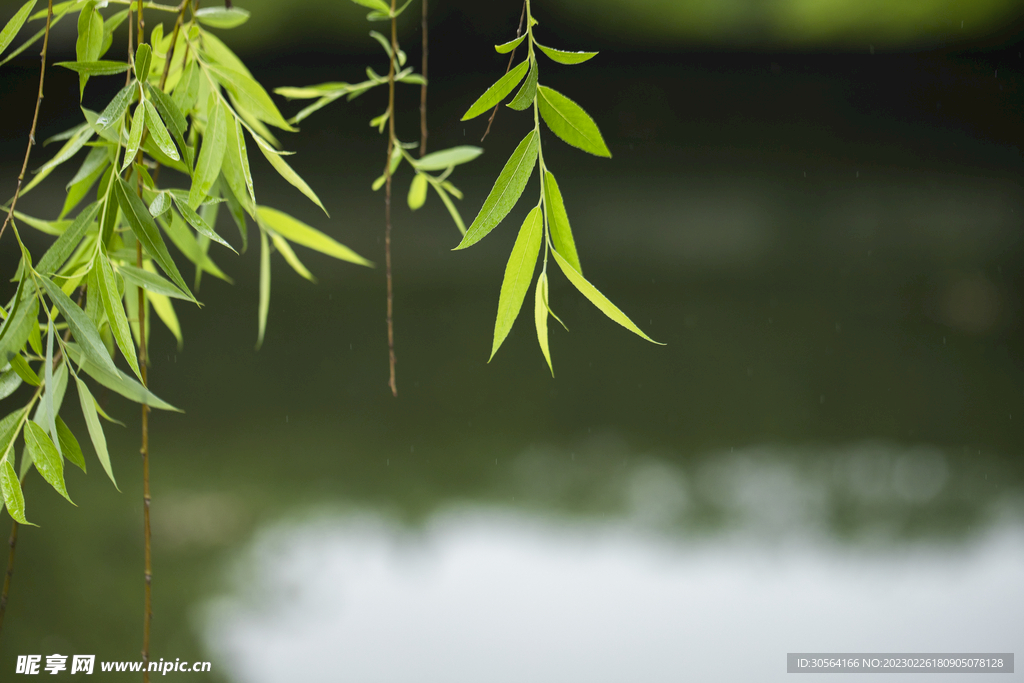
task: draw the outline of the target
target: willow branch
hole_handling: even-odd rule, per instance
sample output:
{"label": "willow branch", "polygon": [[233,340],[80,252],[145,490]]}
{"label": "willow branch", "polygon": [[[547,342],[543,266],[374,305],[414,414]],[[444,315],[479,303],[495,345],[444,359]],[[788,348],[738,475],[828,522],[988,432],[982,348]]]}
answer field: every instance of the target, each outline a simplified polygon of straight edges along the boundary
{"label": "willow branch", "polygon": [[[500,102],[493,110],[488,120],[487,127],[481,139],[481,143],[485,140],[490,131],[500,105]],[[527,7],[525,0],[523,7],[516,36],[517,40],[521,35],[522,29]],[[506,74],[509,72],[514,61],[517,48],[514,48],[511,53],[509,61],[506,70]]]}
{"label": "willow branch", "polygon": [[428,133],[427,118],[428,66],[428,0],[422,0],[422,72],[423,82],[421,88],[420,117],[420,140],[419,157],[426,155]]}
{"label": "willow branch", "polygon": [[392,165],[391,160],[396,142],[395,125],[395,93],[396,55],[398,51],[397,41],[396,0],[391,0],[391,51],[388,80],[389,88],[389,133],[385,171],[386,179],[385,208],[385,252],[387,291],[387,312],[386,316],[388,339],[389,361],[389,386],[393,395],[397,398],[396,365],[396,357],[394,346],[392,261],[391,254],[391,233]]}
{"label": "willow branch", "polygon": [[44,94],[44,85],[46,66],[46,58],[48,47],[48,41],[53,13],[53,1],[49,0],[43,45],[41,53],[41,65],[38,92],[33,118],[29,135],[29,139],[20,173],[18,177],[16,190],[6,217],[3,224],[0,228],[0,238],[12,219],[24,180],[32,149],[35,144],[35,137],[39,113]]}

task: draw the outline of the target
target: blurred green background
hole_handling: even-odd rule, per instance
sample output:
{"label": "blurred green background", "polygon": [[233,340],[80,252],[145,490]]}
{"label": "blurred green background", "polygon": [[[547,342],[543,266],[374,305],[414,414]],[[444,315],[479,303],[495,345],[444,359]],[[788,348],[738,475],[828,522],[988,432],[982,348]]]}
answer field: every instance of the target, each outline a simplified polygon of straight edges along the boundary
{"label": "blurred green background", "polygon": [[[765,598],[739,620],[781,639],[775,651],[739,658],[730,680],[764,680],[775,655],[820,637],[832,647],[894,647],[866,637],[883,622],[899,623],[928,649],[984,638],[977,648],[1011,648],[1020,641],[1021,583],[985,567],[1019,567],[1024,526],[1024,377],[1021,117],[1024,79],[1019,2],[687,1],[537,0],[538,39],[555,47],[603,51],[584,67],[545,65],[544,80],[588,108],[604,133],[614,159],[594,160],[546,136],[545,159],[559,177],[588,277],[666,348],[648,345],[606,320],[558,277],[551,301],[572,332],[551,332],[556,378],[550,378],[524,316],[492,363],[486,364],[501,273],[525,207],[471,251],[452,253],[458,234],[436,200],[414,215],[398,202],[394,238],[399,399],[388,394],[383,269],[360,269],[303,252],[319,284],[302,281],[276,256],[268,340],[256,353],[257,255],[212,252],[235,286],[206,277],[199,294],[206,308],[177,307],[186,333],[182,350],[163,328],[153,337],[153,389],[187,412],[152,419],[157,655],[214,661],[213,681],[419,680],[554,679],[553,668],[525,671],[537,644],[476,670],[453,664],[435,669],[411,654],[422,634],[362,648],[381,670],[333,676],[317,668],[250,671],[237,658],[289,650],[284,615],[312,584],[326,605],[352,576],[304,566],[292,570],[309,580],[283,592],[274,563],[318,552],[353,518],[382,519],[399,530],[373,532],[402,548],[433,547],[432,525],[454,509],[467,509],[495,539],[505,532],[481,510],[541,520],[576,548],[607,527],[685,567],[706,550],[728,570],[754,567],[733,593]],[[42,528],[24,530],[0,652],[0,671],[10,672],[17,653],[66,651],[130,660],[139,650],[141,618],[141,491],[135,406],[109,396],[108,408],[129,425],[109,432],[122,495],[95,468],[68,474],[73,509],[34,478],[27,485],[29,515]],[[366,124],[385,107],[379,92],[323,110],[281,141],[332,214],[327,218],[253,158],[259,201],[288,211],[382,264],[383,196],[369,189],[381,166],[384,141]],[[361,79],[366,65],[385,69],[362,7],[336,2],[250,2],[251,22],[224,35],[268,87]],[[479,142],[484,124],[459,117],[506,66],[491,46],[513,37],[521,4],[432,2],[431,149]],[[16,178],[38,75],[38,61],[28,54],[1,69],[0,178]],[[480,159],[454,174],[470,220],[531,117],[503,109]],[[680,680],[702,653],[728,655],[732,626],[675,648],[691,659],[670,664],[653,644],[633,647],[640,660],[629,681]],[[910,557],[922,557],[921,575],[946,577],[978,614],[964,619],[957,601],[928,592],[929,613],[891,585]],[[798,585],[806,570],[840,593],[888,595],[875,612],[812,613]],[[39,138],[76,124],[77,80],[55,70],[48,77]],[[74,161],[18,206],[45,218],[55,214]],[[561,660],[581,671],[616,648],[600,638],[581,650],[552,645]],[[418,90],[399,90],[399,137],[416,139]],[[822,553],[780,568],[766,561],[776,544],[809,544]],[[431,608],[424,632],[457,633],[458,591],[447,609]],[[647,574],[626,572],[593,592],[593,603],[608,604]],[[541,604],[529,619],[510,622],[521,634],[563,614]],[[403,44],[416,64],[418,17],[414,11],[400,25]],[[99,109],[118,87],[93,79],[85,103]],[[701,625],[712,616],[658,593],[669,608]],[[74,52],[71,22],[55,34],[55,60]],[[280,530],[298,546],[261,554],[263,540]],[[384,601],[370,607],[397,623],[417,617]],[[236,619],[213,619],[210,604],[248,605]],[[11,273],[17,256],[6,236],[0,246],[0,267]],[[432,574],[400,559],[394,564],[427,587]],[[688,591],[717,595],[712,579],[686,579]],[[779,575],[793,578],[793,592],[766,590]],[[628,609],[610,609],[604,619],[631,623]],[[236,231],[223,214],[217,228],[235,243]],[[257,638],[238,624],[273,623]],[[804,625],[773,626],[782,612]],[[871,577],[855,591],[847,573]],[[403,198],[410,178],[399,176],[396,197]],[[34,254],[50,239],[30,234]],[[298,623],[321,623],[309,607]],[[742,609],[724,596],[717,609]],[[37,147],[33,167],[52,153]],[[362,562],[358,543],[342,548]],[[584,584],[589,564],[574,566]]]}

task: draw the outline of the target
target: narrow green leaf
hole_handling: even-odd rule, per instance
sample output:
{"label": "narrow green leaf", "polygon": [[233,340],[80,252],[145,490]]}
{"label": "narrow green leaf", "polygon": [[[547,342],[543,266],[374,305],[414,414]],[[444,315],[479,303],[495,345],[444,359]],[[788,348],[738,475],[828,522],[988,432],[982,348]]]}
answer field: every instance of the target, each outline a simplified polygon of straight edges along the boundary
{"label": "narrow green leaf", "polygon": [[132,120],[131,128],[128,142],[121,167],[122,172],[136,160],[137,154],[142,142],[142,137],[145,130],[145,110],[144,101],[140,101],[135,110]]}
{"label": "narrow green leaf", "polygon": [[543,217],[539,205],[530,211],[522,225],[506,266],[504,277],[500,293],[490,360],[495,354],[509,333],[520,311],[532,280],[543,236]]}
{"label": "narrow green leaf", "polygon": [[100,51],[100,56],[106,53],[112,44],[113,32],[122,24],[129,14],[128,8],[115,13],[103,21],[103,39]]}
{"label": "narrow green leaf", "polygon": [[213,28],[224,29],[230,29],[235,28],[243,24],[248,20],[250,13],[245,9],[234,7],[231,8],[221,7],[202,8],[195,12],[195,16],[201,23]]}
{"label": "narrow green leaf", "polygon": [[209,70],[214,76],[232,95],[240,107],[258,119],[276,127],[292,132],[296,130],[284,118],[263,87],[249,75],[223,66],[210,66]]}
{"label": "narrow green leaf", "polygon": [[115,277],[107,258],[101,251],[97,251],[94,261],[93,266],[97,273],[96,281],[99,286],[99,293],[102,304],[110,324],[111,331],[117,344],[132,370],[141,381],[142,377],[138,363],[130,327],[122,304]]}
{"label": "narrow green leaf", "polygon": [[260,150],[275,169],[282,177],[295,187],[319,207],[329,216],[327,211],[316,194],[309,186],[291,167],[282,157],[281,155],[264,144],[260,144],[261,141],[257,138],[258,146]]}
{"label": "narrow green leaf", "polygon": [[63,145],[61,149],[48,161],[36,171],[32,180],[24,186],[20,195],[24,196],[49,175],[53,169],[67,161],[79,152],[91,138],[94,132],[90,129],[83,127]]}
{"label": "narrow green leaf", "polygon": [[43,383],[38,376],[31,368],[26,360],[19,354],[15,354],[9,358],[9,362],[12,368],[19,376],[24,381],[32,386],[39,386]]}
{"label": "narrow green leaf", "polygon": [[87,468],[82,450],[78,441],[66,424],[58,415],[56,418],[56,431],[58,439],[59,448],[64,457],[80,468],[83,472],[87,472]]}
{"label": "narrow green leaf", "polygon": [[109,148],[105,145],[92,148],[79,169],[66,186],[66,190],[70,190],[71,187],[85,179],[95,175],[97,170],[103,168],[109,161]]}
{"label": "narrow green leaf", "polygon": [[[168,220],[161,223],[163,229],[180,251],[201,271],[208,272],[221,279],[231,283],[231,278],[221,271],[208,255],[207,250],[199,244],[196,235],[178,214],[171,213]],[[170,282],[160,278],[161,283],[165,284],[169,291],[161,293],[174,298],[185,298]]]}
{"label": "narrow green leaf", "polygon": [[173,91],[172,100],[179,111],[184,114],[190,112],[196,103],[202,79],[198,64],[193,60],[188,63]]}
{"label": "narrow green leaf", "polygon": [[437,193],[447,209],[461,234],[465,236],[467,231],[458,209],[454,205],[444,187],[443,183],[432,181],[431,184]]}
{"label": "narrow green leaf", "polygon": [[559,63],[569,65],[575,65],[587,61],[597,55],[599,52],[586,52],[580,51],[572,52],[559,50],[536,44],[550,59]]}
{"label": "narrow green leaf", "polygon": [[89,435],[98,459],[112,482],[117,487],[116,481],[113,474],[105,437],[102,427],[97,415],[97,407],[95,401],[84,382],[76,377],[79,398]]}
{"label": "narrow green leaf", "polygon": [[523,111],[532,106],[536,97],[539,74],[539,69],[537,61],[532,59],[530,70],[520,89],[512,101],[508,103],[508,107],[518,111]]}
{"label": "narrow green leaf", "polygon": [[64,480],[62,459],[53,442],[40,426],[29,420],[24,427],[25,440],[32,462],[43,477],[55,490],[73,504],[67,492]]}
{"label": "narrow green leaf", "polygon": [[126,281],[149,292],[189,301],[193,300],[169,281],[159,275],[129,264],[122,264],[117,266],[119,272]]}
{"label": "narrow green leaf", "polygon": [[9,459],[9,454],[14,451],[12,449],[13,443],[21,429],[22,419],[25,416],[26,408],[20,408],[5,416],[0,422],[0,458]]}
{"label": "narrow green leaf", "polygon": [[258,336],[256,346],[257,350],[261,347],[264,337],[269,307],[271,281],[270,258],[270,249],[265,229],[260,231],[261,248],[260,261],[260,272],[258,318]]}
{"label": "narrow green leaf", "polygon": [[116,371],[114,364],[107,352],[96,327],[83,310],[76,305],[59,287],[46,277],[41,277],[37,279],[53,303],[57,306],[71,330],[72,335],[90,361],[110,372]]}
{"label": "narrow green leaf", "polygon": [[100,208],[100,202],[96,201],[91,204],[81,211],[71,224],[58,238],[43,255],[36,267],[37,272],[47,276],[56,273],[83,239],[86,233],[93,224]]}
{"label": "narrow green leaf", "polygon": [[550,171],[546,171],[544,182],[545,207],[552,240],[554,247],[573,267],[577,272],[582,273],[581,267],[569,221],[560,190],[555,178]]}
{"label": "narrow green leaf", "polygon": [[82,371],[94,378],[101,384],[129,399],[137,403],[147,405],[153,408],[178,412],[183,412],[160,399],[129,375],[119,370],[113,373],[109,372],[106,368],[97,365],[84,355],[78,345],[70,343],[65,346],[72,361],[79,365]]}
{"label": "narrow green leaf", "polygon": [[12,362],[13,358],[17,356],[30,335],[32,326],[37,326],[38,306],[38,301],[31,286],[29,277],[23,277],[19,282],[7,316],[0,328],[0,363]]}
{"label": "narrow green leaf", "polygon": [[372,266],[373,264],[347,247],[321,232],[283,212],[269,207],[261,206],[257,210],[257,217],[260,222],[278,234],[292,242],[315,250],[326,255],[345,261],[359,265]]}
{"label": "narrow green leaf", "polygon": [[165,192],[158,192],[149,206],[149,214],[155,218],[160,217],[170,209],[172,204],[169,193]]}
{"label": "narrow green leaf", "polygon": [[418,172],[413,178],[410,187],[407,199],[410,209],[414,211],[422,207],[425,202],[427,194],[428,184],[426,175]]}
{"label": "narrow green leaf", "polygon": [[282,255],[287,263],[302,277],[310,281],[315,283],[316,279],[296,255],[287,241],[277,233],[268,231],[270,237],[274,245]]}
{"label": "narrow green leaf", "polygon": [[392,49],[389,40],[380,33],[372,29],[368,34],[377,41],[381,46],[390,59],[392,56]]}
{"label": "narrow green leaf", "polygon": [[242,197],[247,193],[252,207],[255,207],[255,198],[253,182],[243,130],[240,122],[233,117],[227,126],[227,137],[225,161],[222,170],[226,179],[240,201],[243,201]]}
{"label": "narrow green leaf", "polygon": [[148,100],[151,100],[158,112],[160,117],[179,145],[184,146],[183,136],[187,129],[187,122],[185,117],[174,100],[157,87],[147,86]]}
{"label": "narrow green leaf", "polygon": [[[100,59],[104,36],[102,15],[92,6],[88,6],[81,11],[78,20],[78,37],[76,43],[76,57],[78,62],[94,62]],[[88,74],[80,74],[80,100],[84,94],[84,88],[88,79]]]}
{"label": "narrow green leaf", "polygon": [[565,142],[600,157],[612,157],[597,126],[589,115],[577,104],[560,93],[545,86],[538,86],[538,102],[540,114],[550,129]]}
{"label": "narrow green leaf", "polygon": [[601,311],[612,320],[646,340],[656,344],[665,345],[655,341],[643,332],[618,308],[590,283],[564,258],[553,249],[551,252],[562,271],[574,286]]}
{"label": "narrow green leaf", "polygon": [[159,149],[171,159],[176,161],[180,159],[178,152],[175,147],[170,135],[154,105],[149,100],[145,100],[146,114],[147,124],[153,139]]}
{"label": "narrow green leaf", "polygon": [[101,76],[112,75],[126,72],[129,68],[128,63],[119,61],[98,61],[84,62],[80,61],[70,62],[66,61],[64,62],[57,62],[53,65],[63,67],[85,76]]}
{"label": "narrow green leaf", "polygon": [[390,7],[382,0],[352,0],[354,3],[382,13],[386,15],[390,14]]}
{"label": "narrow green leaf", "polygon": [[181,291],[187,295],[193,302],[197,303],[189,290],[168,251],[155,222],[141,198],[131,191],[123,180],[118,177],[113,190],[115,197],[133,232],[151,256]]}
{"label": "narrow green leaf", "polygon": [[173,195],[175,200],[175,204],[184,219],[198,231],[199,233],[237,253],[235,249],[215,232],[213,228],[195,211],[185,202],[181,201],[176,195]]}
{"label": "narrow green leaf", "polygon": [[[132,82],[121,89],[96,119],[95,123],[98,129],[107,129],[112,127],[119,123],[138,90],[136,83]],[[113,141],[118,142],[116,135]]]}
{"label": "narrow green leaf", "polygon": [[520,143],[501,172],[479,212],[462,241],[455,249],[464,249],[479,241],[498,225],[512,209],[521,196],[537,163],[539,142],[536,130],[532,130]]}
{"label": "narrow green leaf", "polygon": [[459,146],[428,154],[414,161],[415,168],[424,171],[436,171],[467,163],[472,161],[482,154],[483,149],[475,146]]}
{"label": "narrow green leaf", "polygon": [[[43,400],[39,405],[37,411],[37,419],[41,411],[45,414],[41,423],[52,437],[56,438],[56,429],[55,418],[56,412],[59,408],[59,403],[55,404],[54,395],[58,389],[53,376],[53,329],[52,320],[47,320],[47,329],[46,356],[43,366],[45,379],[45,390],[43,396]],[[58,455],[62,455],[58,439],[56,446]],[[65,386],[60,388],[62,399],[64,387],[66,389],[66,374],[64,375]]]}
{"label": "narrow green leaf", "polygon": [[[0,401],[8,397],[21,386],[22,380],[14,369],[8,369],[0,374]],[[10,368],[9,363],[6,367]]]}
{"label": "narrow green leaf", "polygon": [[494,46],[496,51],[500,54],[506,54],[517,48],[523,41],[526,37],[526,34],[523,35],[515,39],[499,45]]}
{"label": "narrow green leaf", "polygon": [[36,0],[28,0],[8,22],[0,32],[0,55],[4,52],[24,25],[31,11],[36,4]]}
{"label": "narrow green leaf", "polygon": [[211,94],[208,101],[207,111],[208,115],[207,125],[192,181],[188,204],[195,209],[207,197],[220,172],[225,150],[226,140],[226,122],[224,109],[220,103],[219,99],[215,94]]}
{"label": "narrow green leaf", "polygon": [[529,67],[529,59],[521,63],[511,70],[488,89],[470,108],[463,116],[461,120],[466,121],[476,117],[491,109],[507,96],[520,82],[526,74]]}
{"label": "narrow green leaf", "polygon": [[[9,460],[5,459],[0,467],[0,488],[5,506],[12,518],[20,524],[34,526],[38,526],[26,520],[25,513],[25,502],[20,482]],[[34,4],[34,0],[29,4]]]}
{"label": "narrow green leaf", "polygon": [[539,345],[551,372],[552,376],[554,376],[549,346],[547,318],[548,320],[548,282],[546,272],[541,272],[536,285],[534,313],[535,323]]}

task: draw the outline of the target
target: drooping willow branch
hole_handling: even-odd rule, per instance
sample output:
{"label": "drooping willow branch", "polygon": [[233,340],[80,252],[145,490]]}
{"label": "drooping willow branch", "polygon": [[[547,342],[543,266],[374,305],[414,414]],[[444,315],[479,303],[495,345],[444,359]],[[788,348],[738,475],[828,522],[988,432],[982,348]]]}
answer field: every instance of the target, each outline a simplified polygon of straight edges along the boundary
{"label": "drooping willow branch", "polygon": [[[48,0],[47,17],[44,31],[38,92],[27,146],[21,170],[18,177],[16,190],[6,217],[3,224],[0,228],[0,238],[12,220],[16,205],[20,194],[32,149],[35,143],[35,136],[40,108],[43,97],[49,36],[53,14],[53,0]],[[13,573],[19,527],[19,522],[13,518],[9,542],[8,563],[0,596],[0,634],[2,631]]]}

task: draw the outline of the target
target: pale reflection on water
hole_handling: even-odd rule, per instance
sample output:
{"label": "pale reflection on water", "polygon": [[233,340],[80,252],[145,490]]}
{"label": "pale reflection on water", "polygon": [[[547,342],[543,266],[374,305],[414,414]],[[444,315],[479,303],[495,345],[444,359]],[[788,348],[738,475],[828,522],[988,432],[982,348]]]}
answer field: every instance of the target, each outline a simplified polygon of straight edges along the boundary
{"label": "pale reflection on water", "polygon": [[[230,679],[239,683],[302,682],[568,682],[783,680],[786,651],[1007,652],[1018,650],[1024,635],[1024,522],[1017,494],[988,502],[985,526],[956,539],[869,534],[842,541],[820,521],[836,496],[891,513],[895,504],[925,509],[955,489],[945,457],[935,449],[856,445],[806,466],[776,449],[763,448],[709,458],[692,472],[651,458],[603,482],[624,504],[616,513],[568,516],[537,512],[537,496],[519,508],[474,503],[445,509],[414,528],[368,513],[321,513],[267,527],[229,567],[227,592],[203,608],[205,641]],[[547,486],[569,486],[549,459],[534,451],[523,455],[520,471],[547,476]],[[698,511],[713,499],[726,520],[709,533]]]}

